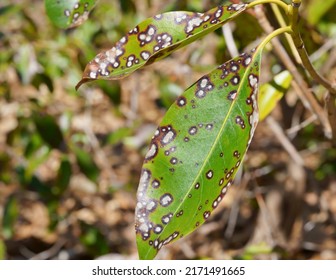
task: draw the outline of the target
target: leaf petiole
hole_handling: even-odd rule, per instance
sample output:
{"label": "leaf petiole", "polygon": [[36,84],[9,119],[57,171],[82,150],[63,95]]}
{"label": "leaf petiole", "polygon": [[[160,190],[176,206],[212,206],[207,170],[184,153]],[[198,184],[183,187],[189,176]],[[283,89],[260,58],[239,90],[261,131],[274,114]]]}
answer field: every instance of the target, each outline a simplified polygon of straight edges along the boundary
{"label": "leaf petiole", "polygon": [[281,7],[286,13],[287,14],[289,14],[290,8],[291,6],[286,4],[286,3],[280,0],[257,0],[249,3],[248,2],[247,9],[255,7],[257,5],[265,4],[269,4],[273,3]]}
{"label": "leaf petiole", "polygon": [[259,48],[264,48],[267,44],[268,43],[275,37],[284,33],[292,33],[293,31],[291,27],[292,26],[287,26],[275,30],[271,33],[265,37],[265,38],[260,44],[258,47]]}

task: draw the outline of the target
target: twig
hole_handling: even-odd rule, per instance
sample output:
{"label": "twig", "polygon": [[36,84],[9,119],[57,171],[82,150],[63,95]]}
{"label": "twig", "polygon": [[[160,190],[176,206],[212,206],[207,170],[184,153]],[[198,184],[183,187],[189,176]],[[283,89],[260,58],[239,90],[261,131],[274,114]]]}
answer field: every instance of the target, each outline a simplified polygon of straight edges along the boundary
{"label": "twig", "polygon": [[[297,51],[294,43],[292,38],[290,34],[286,33],[285,36],[286,38],[292,53],[294,56],[295,60],[297,63],[301,63],[301,60]],[[276,18],[281,27],[284,27],[289,25],[285,22],[285,21],[278,6],[274,4],[271,4],[271,7]]]}
{"label": "twig", "polygon": [[223,24],[222,29],[223,35],[225,39],[226,44],[229,52],[231,56],[231,57],[235,57],[239,56],[239,53],[234,40],[232,33],[231,25],[229,23],[224,25]]}
{"label": "twig", "polygon": [[290,141],[285,134],[283,130],[280,125],[276,122],[272,116],[269,116],[266,120],[266,122],[277,138],[281,144],[285,149],[293,160],[297,165],[302,166],[304,165],[304,161],[298,152]]}
{"label": "twig", "polygon": [[298,23],[299,19],[298,10],[301,4],[301,0],[292,0],[292,19],[291,26],[293,31],[292,36],[295,45],[302,61],[302,63],[305,68],[309,73],[314,80],[325,87],[325,88],[329,90],[331,94],[336,95],[336,85],[332,85],[329,81],[320,75],[314,68],[311,62],[307,53],[303,42],[298,28]]}
{"label": "twig", "polygon": [[[331,52],[329,56],[328,57],[327,61],[323,64],[320,70],[321,73],[325,74],[329,73],[330,70],[336,62],[336,48],[334,48]],[[334,42],[336,46],[336,39]],[[334,79],[336,78],[335,76]]]}
{"label": "twig", "polygon": [[332,132],[332,142],[333,146],[336,146],[336,96],[329,94],[328,94],[326,98],[326,103],[328,114],[328,118],[331,124]]}
{"label": "twig", "polygon": [[62,240],[59,240],[51,247],[49,249],[39,253],[29,259],[33,260],[45,260],[49,259],[57,254],[64,245],[65,245],[66,241],[67,240],[60,239]]}
{"label": "twig", "polygon": [[310,61],[314,62],[315,61],[319,59],[320,57],[331,49],[336,45],[336,40],[335,38],[331,38],[317,50],[309,56]]}
{"label": "twig", "polygon": [[101,170],[105,170],[108,175],[109,179],[109,180],[114,181],[118,180],[116,174],[110,169],[112,168],[105,168],[108,161],[108,159],[105,153],[101,147],[99,142],[95,134],[92,129],[92,98],[93,94],[89,90],[85,92],[86,104],[85,113],[88,123],[87,127],[85,125],[84,131],[89,140],[89,142],[95,153],[97,157],[97,163],[99,166]]}
{"label": "twig", "polygon": [[[273,38],[272,43],[273,47],[279,58],[286,67],[291,73],[294,79],[292,83],[294,87],[304,106],[315,114],[316,114],[323,128],[325,136],[330,140],[332,133],[330,124],[326,115],[323,109],[320,105],[302,77],[298,71],[295,65],[277,38]],[[273,30],[273,28],[266,17],[262,9],[256,7],[255,9],[256,15],[261,27],[263,28],[266,33],[271,33]]]}
{"label": "twig", "polygon": [[250,181],[251,177],[249,173],[245,173],[238,192],[236,197],[231,207],[226,229],[224,234],[225,238],[230,239],[231,239],[235,229],[238,217],[239,211],[239,205],[241,201],[242,196],[244,193],[247,187],[248,182]]}
{"label": "twig", "polygon": [[291,138],[292,134],[293,134],[297,133],[297,132],[310,124],[316,120],[316,115],[315,115],[310,116],[310,117],[299,124],[292,127],[286,130],[288,136],[289,135]]}
{"label": "twig", "polygon": [[265,229],[265,234],[268,238],[267,237],[272,248],[273,247],[275,246],[277,242],[275,240],[275,229],[278,228],[274,225],[274,221],[275,220],[271,219],[269,212],[270,212],[267,206],[266,205],[265,201],[260,193],[256,193],[255,197],[260,209],[261,216],[264,220],[265,221],[264,226],[265,224],[264,231]]}

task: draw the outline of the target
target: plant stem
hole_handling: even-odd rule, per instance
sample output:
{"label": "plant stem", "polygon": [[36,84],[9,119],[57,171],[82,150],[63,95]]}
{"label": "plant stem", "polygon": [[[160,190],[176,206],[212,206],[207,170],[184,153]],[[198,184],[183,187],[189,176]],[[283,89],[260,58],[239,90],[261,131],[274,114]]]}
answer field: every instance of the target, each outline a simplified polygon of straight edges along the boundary
{"label": "plant stem", "polygon": [[286,26],[275,30],[267,36],[265,38],[260,44],[258,47],[258,48],[262,48],[265,47],[266,44],[275,37],[283,33],[291,33],[292,31],[291,27],[290,26]]}
{"label": "plant stem", "polygon": [[301,0],[292,0],[291,11],[290,10],[291,20],[291,25],[292,31],[291,35],[300,57],[303,65],[314,80],[323,86],[330,91],[331,94],[336,95],[336,85],[333,85],[316,71],[313,66],[309,59],[309,57],[305,49],[298,27],[298,23],[299,19],[298,12],[301,2]]}
{"label": "plant stem", "polygon": [[273,3],[279,6],[288,14],[290,9],[290,5],[288,5],[282,1],[280,0],[258,0],[248,3],[247,8],[248,9],[253,7],[257,5],[264,4],[268,4]]}
{"label": "plant stem", "polygon": [[[285,36],[296,61],[299,64],[301,64],[301,60],[295,45],[292,38],[290,34],[286,33]],[[280,26],[280,27],[284,27],[288,25],[285,21],[278,6],[274,4],[271,4],[271,7],[276,18]]]}
{"label": "plant stem", "polygon": [[[293,87],[305,108],[306,108],[318,117],[320,124],[322,125],[325,136],[330,140],[332,136],[332,130],[327,116],[325,112],[300,74],[297,68],[291,59],[286,51],[281,44],[277,37],[272,40],[273,47],[276,53],[282,62],[285,66],[292,74],[294,79],[292,82]],[[267,34],[273,32],[273,28],[270,23],[267,19],[262,9],[255,9],[256,17],[259,21],[260,25]]]}

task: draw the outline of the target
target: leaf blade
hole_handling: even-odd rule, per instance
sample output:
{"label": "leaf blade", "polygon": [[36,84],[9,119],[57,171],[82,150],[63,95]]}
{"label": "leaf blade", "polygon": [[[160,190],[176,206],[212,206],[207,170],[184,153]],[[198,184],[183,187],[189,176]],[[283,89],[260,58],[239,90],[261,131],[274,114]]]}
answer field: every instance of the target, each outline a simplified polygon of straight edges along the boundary
{"label": "leaf blade", "polygon": [[213,31],[218,28],[226,22],[234,18],[246,9],[246,4],[233,4],[225,6],[220,6],[210,10],[205,13],[181,12],[170,12],[157,15],[142,22],[124,36],[109,50],[100,53],[91,61],[87,65],[84,71],[82,79],[76,86],[77,90],[80,85],[89,81],[99,79],[106,79],[108,80],[119,79],[128,75],[140,68],[146,65],[150,64],[167,56],[174,51],[187,45]]}
{"label": "leaf blade", "polygon": [[217,206],[232,183],[233,178],[239,167],[249,145],[258,121],[257,95],[261,54],[262,48],[258,48],[255,52],[244,54],[226,63],[202,78],[184,92],[171,107],[167,112],[153,138],[150,144],[143,167],[137,195],[136,220],[137,243],[140,259],[153,259],[160,248],[193,231],[206,220]]}
{"label": "leaf blade", "polygon": [[62,28],[70,28],[75,27],[80,25],[87,20],[89,13],[94,7],[97,1],[95,0],[57,0],[59,1],[51,0],[45,0],[45,6],[47,14],[50,19],[57,27]]}
{"label": "leaf blade", "polygon": [[292,76],[288,70],[285,70],[276,75],[270,83],[263,84],[260,89],[258,102],[258,106],[260,110],[259,120],[261,121],[265,119],[273,110],[284,95],[288,89],[292,80]]}

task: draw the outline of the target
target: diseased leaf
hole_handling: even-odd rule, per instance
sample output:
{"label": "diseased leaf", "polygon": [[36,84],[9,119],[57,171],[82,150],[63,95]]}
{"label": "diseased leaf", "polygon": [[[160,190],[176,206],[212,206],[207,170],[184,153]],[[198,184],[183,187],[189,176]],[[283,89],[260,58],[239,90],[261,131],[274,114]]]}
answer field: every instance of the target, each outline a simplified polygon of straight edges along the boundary
{"label": "diseased leaf", "polygon": [[182,11],[163,13],[147,19],[130,31],[123,37],[109,50],[99,53],[85,68],[82,79],[75,88],[77,88],[82,84],[91,80],[100,79],[105,79],[112,80],[127,76],[142,66],[150,64],[165,57],[174,51],[184,46],[193,42],[218,28],[226,22],[232,19],[245,10],[247,4],[232,4],[225,6],[220,6],[210,10],[205,13],[183,12]]}
{"label": "diseased leaf", "polygon": [[153,259],[160,248],[188,234],[205,222],[227,192],[242,161],[253,136],[258,120],[257,94],[259,81],[259,72],[262,46],[255,50],[241,55],[220,66],[209,74],[203,77],[185,91],[168,110],[152,139],[144,162],[137,194],[136,219],[136,232],[139,255],[141,259]]}
{"label": "diseased leaf", "polygon": [[45,5],[47,14],[50,19],[57,27],[62,28],[71,28],[80,25],[87,20],[89,13],[94,7],[97,1],[98,0],[45,0]]}
{"label": "diseased leaf", "polygon": [[259,117],[260,121],[266,118],[273,110],[288,89],[292,80],[292,77],[289,71],[285,70],[275,76],[273,80],[269,83],[264,84],[260,87],[260,91],[258,101],[259,110],[260,112]]}

